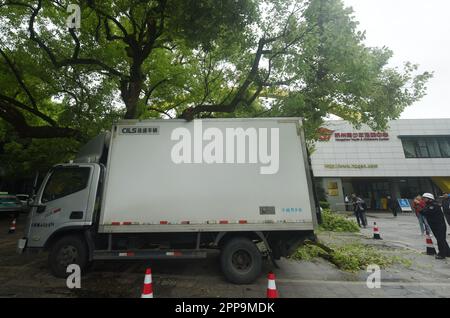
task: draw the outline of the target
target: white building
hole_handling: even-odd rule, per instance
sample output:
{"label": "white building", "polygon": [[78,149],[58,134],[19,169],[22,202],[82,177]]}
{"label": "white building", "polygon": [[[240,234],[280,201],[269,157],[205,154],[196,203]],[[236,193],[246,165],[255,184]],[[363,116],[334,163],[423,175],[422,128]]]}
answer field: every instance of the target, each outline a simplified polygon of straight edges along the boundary
{"label": "white building", "polygon": [[386,195],[390,195],[395,199],[406,198],[411,199],[417,195],[427,191],[436,194],[450,191],[450,119],[425,119],[421,120],[398,120],[390,122],[386,132],[375,132],[366,126],[356,129],[350,124],[344,121],[329,121],[320,129],[321,141],[316,143],[315,150],[311,156],[312,166],[316,182],[320,182],[327,194],[327,198],[334,209],[340,210],[344,209],[344,196],[354,193],[364,198],[371,209],[386,209]]}

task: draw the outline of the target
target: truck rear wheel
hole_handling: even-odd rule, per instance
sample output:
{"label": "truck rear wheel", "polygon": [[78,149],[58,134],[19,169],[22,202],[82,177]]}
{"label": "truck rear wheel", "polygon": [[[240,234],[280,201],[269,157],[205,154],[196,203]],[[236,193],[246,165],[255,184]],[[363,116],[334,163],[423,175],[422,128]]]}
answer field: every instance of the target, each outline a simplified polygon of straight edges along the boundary
{"label": "truck rear wheel", "polygon": [[260,275],[262,266],[262,256],[256,245],[250,240],[246,238],[234,238],[225,244],[221,252],[221,264],[222,270],[226,278],[231,282],[237,284],[248,284],[253,282]]}
{"label": "truck rear wheel", "polygon": [[88,263],[88,254],[87,247],[85,243],[79,236],[72,235],[70,236],[63,237],[54,243],[51,247],[48,259],[49,266],[52,274],[57,277],[66,278],[70,273],[66,272],[68,266],[72,264],[77,264],[83,272]]}

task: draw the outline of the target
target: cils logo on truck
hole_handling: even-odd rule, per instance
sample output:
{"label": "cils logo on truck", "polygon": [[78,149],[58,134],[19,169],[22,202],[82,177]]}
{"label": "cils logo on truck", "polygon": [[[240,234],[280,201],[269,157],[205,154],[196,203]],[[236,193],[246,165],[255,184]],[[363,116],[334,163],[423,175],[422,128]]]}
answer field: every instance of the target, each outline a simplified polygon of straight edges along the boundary
{"label": "cils logo on truck", "polygon": [[159,127],[121,127],[119,131],[120,131],[120,134],[124,134],[141,135],[158,135],[159,133]]}
{"label": "cils logo on truck", "polygon": [[[180,127],[173,130],[171,136],[171,141],[178,141],[172,148],[171,155],[172,161],[176,164],[199,164],[203,163],[210,164],[260,164],[260,174],[276,174],[279,169],[279,128],[249,128],[245,129],[241,128],[226,128],[224,135],[223,130],[214,127],[208,128],[203,131],[203,125],[201,120],[194,120],[194,136],[192,136],[190,131],[186,128]],[[203,142],[207,142],[205,146]]]}

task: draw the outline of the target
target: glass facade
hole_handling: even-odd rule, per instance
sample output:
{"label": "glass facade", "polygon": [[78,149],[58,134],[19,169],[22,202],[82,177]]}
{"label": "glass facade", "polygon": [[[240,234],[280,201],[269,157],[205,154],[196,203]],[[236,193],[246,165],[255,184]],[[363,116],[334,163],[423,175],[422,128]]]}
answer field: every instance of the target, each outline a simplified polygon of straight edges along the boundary
{"label": "glass facade", "polygon": [[430,178],[343,178],[343,193],[347,195],[352,193],[356,194],[365,200],[370,210],[387,210],[387,196],[389,195],[395,199],[407,199],[412,200],[418,195],[420,195],[426,192],[435,193],[440,193],[439,189],[435,186]]}
{"label": "glass facade", "polygon": [[450,158],[450,136],[436,136],[416,137],[412,137],[404,136],[400,137],[402,141],[404,153],[406,158]]}

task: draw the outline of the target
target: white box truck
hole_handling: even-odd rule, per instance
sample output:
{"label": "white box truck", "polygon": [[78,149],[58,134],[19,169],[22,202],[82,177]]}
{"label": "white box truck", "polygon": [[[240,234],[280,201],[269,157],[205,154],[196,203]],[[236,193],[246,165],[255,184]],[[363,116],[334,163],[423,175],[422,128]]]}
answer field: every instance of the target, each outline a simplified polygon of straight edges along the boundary
{"label": "white box truck", "polygon": [[290,255],[305,239],[313,239],[316,216],[309,162],[305,146],[301,118],[272,118],[268,119],[207,119],[188,122],[183,120],[125,120],[115,124],[110,132],[99,135],[82,148],[73,162],[54,166],[48,173],[38,191],[27,223],[25,237],[19,241],[19,251],[49,250],[49,266],[54,276],[65,277],[67,265],[77,264],[83,269],[94,260],[115,260],[204,258],[211,249],[220,250],[222,270],[228,280],[234,283],[250,283],[260,275],[262,263],[262,250],[274,259]]}

